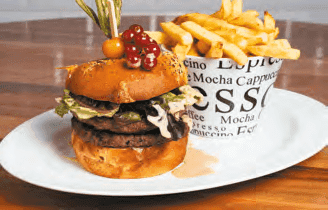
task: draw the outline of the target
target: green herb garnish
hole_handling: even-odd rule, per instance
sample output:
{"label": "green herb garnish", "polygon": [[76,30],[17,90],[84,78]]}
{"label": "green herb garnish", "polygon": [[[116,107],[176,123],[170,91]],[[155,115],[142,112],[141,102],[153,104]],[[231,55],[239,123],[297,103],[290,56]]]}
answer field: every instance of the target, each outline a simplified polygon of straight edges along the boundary
{"label": "green herb garnish", "polygon": [[[93,22],[99,26],[99,27],[104,33],[108,38],[111,38],[111,33],[109,17],[108,1],[106,0],[95,0],[95,1],[97,8],[97,15],[92,8],[85,4],[86,3],[82,0],[75,0],[78,5],[84,10],[93,21]],[[113,0],[115,8],[115,14],[117,23],[117,27],[119,27],[121,20],[121,16],[122,0]]]}

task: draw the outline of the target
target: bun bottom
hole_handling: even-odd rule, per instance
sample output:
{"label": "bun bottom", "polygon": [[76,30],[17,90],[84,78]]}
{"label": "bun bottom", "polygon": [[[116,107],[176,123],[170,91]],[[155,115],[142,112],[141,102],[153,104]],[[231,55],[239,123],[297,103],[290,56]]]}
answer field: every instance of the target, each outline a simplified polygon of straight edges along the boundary
{"label": "bun bottom", "polygon": [[160,145],[155,145],[150,147],[144,148],[141,150],[130,148],[111,148],[92,145],[88,142],[84,142],[73,130],[72,135],[72,143],[78,162],[88,171],[97,175],[112,178],[125,179],[144,178],[159,175],[167,172],[178,166],[184,159],[186,153],[188,138],[188,134],[177,141],[170,141]]}

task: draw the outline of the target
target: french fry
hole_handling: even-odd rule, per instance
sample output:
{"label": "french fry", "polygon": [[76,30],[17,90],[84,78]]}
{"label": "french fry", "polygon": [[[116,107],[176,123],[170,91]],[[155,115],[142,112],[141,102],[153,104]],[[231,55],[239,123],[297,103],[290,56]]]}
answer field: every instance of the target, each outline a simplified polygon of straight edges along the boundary
{"label": "french fry", "polygon": [[145,33],[146,33],[159,44],[164,44],[168,42],[167,40],[171,38],[165,33],[158,31],[145,31]]}
{"label": "french fry", "polygon": [[212,46],[214,43],[221,42],[223,43],[223,52],[238,63],[238,64],[243,65],[247,63],[248,59],[246,55],[240,48],[233,44],[228,42],[223,38],[216,34],[212,32],[207,30],[194,22],[188,21],[181,24],[181,27],[192,34],[192,36],[200,40],[204,41]]}
{"label": "french fry", "polygon": [[242,0],[232,0],[231,4],[232,6],[231,5],[232,9],[231,7],[231,13],[229,17],[229,19],[232,18],[232,19],[241,15],[242,14],[242,10],[243,4]]}
{"label": "french fry", "polygon": [[184,22],[189,21],[190,21],[194,22],[202,26],[206,29],[210,31],[217,30],[235,30],[237,34],[246,38],[254,39],[254,38],[262,40],[258,43],[262,44],[260,43],[266,44],[269,40],[268,41],[268,36],[269,35],[264,32],[260,32],[243,27],[239,26],[236,26],[227,22],[226,21],[215,18],[209,15],[196,13],[192,13],[181,16],[179,16],[181,17],[174,20],[181,24]]}
{"label": "french fry", "polygon": [[206,54],[209,50],[211,48],[211,44],[209,44],[202,40],[200,40],[196,43],[196,47],[198,51],[202,54]]}
{"label": "french fry", "polygon": [[180,60],[185,60],[185,57],[189,51],[192,45],[191,44],[189,45],[183,45],[179,43],[173,48],[173,52],[177,55]]}
{"label": "french fry", "polygon": [[274,32],[273,31],[274,37],[275,40],[278,36],[280,32],[278,27],[277,26]]}
{"label": "french fry", "polygon": [[248,62],[248,58],[246,54],[239,48],[235,45],[228,42],[223,44],[223,52],[227,55],[233,60],[235,61],[240,65],[244,65]]}
{"label": "french fry", "polygon": [[198,50],[195,44],[192,44],[190,49],[187,54],[188,55],[192,56],[196,56],[201,57],[201,56],[198,52]]}
{"label": "french fry", "polygon": [[286,49],[291,48],[291,46],[288,40],[286,39],[276,39],[278,40],[273,40],[272,42],[268,44],[268,46],[277,47],[285,48]]}
{"label": "french fry", "polygon": [[239,48],[235,45],[231,43],[227,42],[228,43],[224,43],[223,48],[224,53],[229,56],[229,58],[233,59],[235,61],[240,65],[244,65],[248,62],[248,58],[246,54]]}
{"label": "french fry", "polygon": [[275,30],[275,21],[274,19],[268,11],[265,11],[264,14],[264,29],[269,33],[274,32]]}
{"label": "french fry", "polygon": [[300,50],[291,48],[285,49],[285,48],[269,46],[270,45],[262,45],[260,46],[249,46],[247,49],[253,54],[257,56],[265,56],[278,58],[283,59],[288,59],[297,60],[300,56]]}
{"label": "french fry", "polygon": [[[223,29],[223,31],[231,31],[235,30],[235,33],[240,36],[243,37],[248,40],[248,44],[251,45],[262,44],[266,44],[270,41],[269,36],[266,32],[261,32],[255,30],[251,30],[247,28],[243,27],[238,27],[235,29]],[[272,38],[274,35],[275,34],[272,34]],[[207,30],[207,27],[203,27],[206,28]],[[215,29],[214,31],[216,31]]]}
{"label": "french fry", "polygon": [[248,13],[242,13],[241,15],[233,19],[231,19],[230,18],[229,23],[232,24],[239,26],[243,26],[248,28],[253,29],[260,31],[262,31],[264,28],[263,23],[260,19],[256,17],[252,14]]}
{"label": "french fry", "polygon": [[225,19],[229,17],[231,13],[232,9],[232,5],[231,0],[222,0],[222,2],[221,9],[217,12],[211,15],[214,17],[221,19]]}
{"label": "french fry", "polygon": [[231,30],[227,31],[215,30],[217,31],[212,31],[216,34],[227,40],[229,42],[233,43],[238,46],[238,47],[244,51],[246,50],[247,46],[253,45],[254,42],[250,43],[247,39],[241,36],[236,34],[235,31],[236,30]]}
{"label": "french fry", "polygon": [[277,38],[277,37],[279,34],[279,28],[277,27],[274,31],[268,34],[268,42],[270,42]]}
{"label": "french fry", "polygon": [[212,58],[222,58],[223,54],[223,43],[221,42],[215,42],[217,43],[212,43],[212,44],[208,52],[206,53],[205,57]]}
{"label": "french fry", "polygon": [[[191,13],[179,16],[170,23],[161,27],[167,35],[167,39],[161,34],[155,34],[155,40],[159,40],[167,45],[174,46],[172,50],[184,59],[185,54],[196,56],[203,56],[211,58],[230,58],[234,60],[240,65],[245,65],[248,60],[248,56],[266,56],[284,59],[298,59],[300,56],[300,51],[292,48],[287,39],[280,39],[276,40],[279,34],[279,28],[277,28],[274,18],[266,10],[264,14],[264,20],[259,19],[259,13],[254,10],[249,10],[242,12],[243,0],[222,0],[222,4],[220,10],[210,15],[195,13]],[[191,37],[186,41],[180,34],[182,29],[184,34],[189,33]],[[199,41],[191,45],[193,37]],[[181,30],[175,34],[174,30]]]}
{"label": "french fry", "polygon": [[175,40],[165,33],[157,31],[145,31],[145,33],[146,33],[159,44],[163,44],[165,47],[165,48],[169,50],[179,42]]}
{"label": "french fry", "polygon": [[259,13],[255,10],[248,10],[243,13],[241,14],[245,14],[250,15],[256,17],[260,16],[259,15]]}
{"label": "french fry", "polygon": [[216,42],[224,42],[225,40],[221,37],[212,32],[207,30],[201,26],[196,23],[191,21],[188,21],[181,24],[181,28],[182,28],[190,33],[191,35],[199,40],[202,40],[208,44],[211,45]]}
{"label": "french fry", "polygon": [[264,24],[262,20],[258,18],[255,18],[255,20],[257,23],[258,28],[255,27],[254,29],[257,30],[263,30],[264,28]]}
{"label": "french fry", "polygon": [[180,44],[185,45],[191,45],[193,42],[193,38],[190,33],[187,32],[177,25],[172,22],[164,22],[160,24],[164,32],[171,37],[179,42]]}
{"label": "french fry", "polygon": [[[235,30],[214,30],[213,32],[217,34],[225,39],[230,42],[235,44],[244,51],[245,49],[246,51],[247,46],[251,46],[263,43],[263,40],[266,39],[268,40],[268,38],[264,37],[260,37],[261,34],[256,35],[252,36],[247,36],[247,38],[238,34],[237,34]],[[264,34],[264,36],[269,36],[266,34]]]}
{"label": "french fry", "polygon": [[227,29],[233,29],[236,27],[231,24],[230,24],[225,21],[211,16],[206,14],[194,13],[190,13],[188,14],[187,14],[175,19],[176,22],[174,23],[182,25],[183,22],[190,21],[194,22],[202,26],[207,28],[208,30]]}
{"label": "french fry", "polygon": [[269,36],[266,32],[258,32],[254,37],[250,36],[249,38],[258,38],[258,39],[262,41],[257,44],[266,44],[270,41]]}
{"label": "french fry", "polygon": [[175,19],[171,21],[177,25],[181,25],[181,23],[188,21],[189,21],[189,14],[184,14],[186,15],[181,15],[174,18]]}

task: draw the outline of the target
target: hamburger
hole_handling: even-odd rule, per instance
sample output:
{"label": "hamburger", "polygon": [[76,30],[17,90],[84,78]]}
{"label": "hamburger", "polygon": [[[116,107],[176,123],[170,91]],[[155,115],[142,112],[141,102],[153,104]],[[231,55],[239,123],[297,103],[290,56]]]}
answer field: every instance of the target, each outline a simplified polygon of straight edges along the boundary
{"label": "hamburger", "polygon": [[176,168],[183,160],[186,153],[189,129],[191,125],[191,120],[186,113],[186,107],[202,100],[202,95],[187,84],[187,70],[175,54],[168,52],[163,52],[157,58],[157,64],[149,71],[142,68],[142,66],[132,69],[127,66],[127,57],[112,59],[104,59],[93,61],[79,65],[64,67],[68,72],[63,97],[56,100],[61,104],[55,108],[55,112],[62,117],[65,113],[72,112],[72,117],[71,121],[72,127],[71,142],[78,162],[89,172],[105,177],[125,179],[150,177],[162,174]]}

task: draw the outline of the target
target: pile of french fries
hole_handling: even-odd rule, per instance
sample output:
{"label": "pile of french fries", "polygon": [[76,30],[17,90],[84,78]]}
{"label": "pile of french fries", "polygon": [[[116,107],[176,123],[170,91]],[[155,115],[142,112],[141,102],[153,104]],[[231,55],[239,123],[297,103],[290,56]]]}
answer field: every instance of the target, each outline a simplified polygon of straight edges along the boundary
{"label": "pile of french fries", "polygon": [[185,59],[186,55],[214,58],[231,58],[240,65],[245,65],[248,61],[248,57],[253,56],[265,56],[286,59],[292,59],[297,60],[300,56],[300,51],[297,49],[292,49],[287,39],[276,39],[279,33],[279,29],[275,25],[275,19],[267,12],[265,12],[263,21],[258,17],[259,13],[254,10],[242,11],[243,4],[242,0],[222,0],[222,4],[220,10],[211,15],[195,13],[191,13],[180,16],[169,22],[164,22],[160,24],[164,32],[147,32],[153,39],[178,55],[180,59]]}

